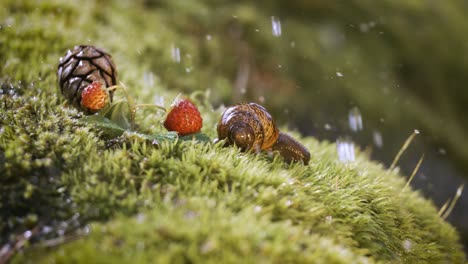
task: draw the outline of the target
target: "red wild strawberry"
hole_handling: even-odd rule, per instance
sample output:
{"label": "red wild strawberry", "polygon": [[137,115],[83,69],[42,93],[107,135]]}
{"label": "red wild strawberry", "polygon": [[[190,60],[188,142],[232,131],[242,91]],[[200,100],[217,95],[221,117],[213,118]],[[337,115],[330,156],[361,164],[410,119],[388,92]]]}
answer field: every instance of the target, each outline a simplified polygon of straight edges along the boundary
{"label": "red wild strawberry", "polygon": [[181,136],[182,136],[199,132],[202,127],[202,118],[197,108],[190,100],[186,99],[181,99],[176,102],[171,108],[164,122],[164,126],[167,130],[171,131],[175,131]]}
{"label": "red wild strawberry", "polygon": [[94,81],[84,89],[81,95],[82,96],[81,101],[81,105],[85,107],[94,112],[96,112],[102,109],[107,104],[109,100],[109,96],[105,90],[101,88],[102,84],[98,81]]}

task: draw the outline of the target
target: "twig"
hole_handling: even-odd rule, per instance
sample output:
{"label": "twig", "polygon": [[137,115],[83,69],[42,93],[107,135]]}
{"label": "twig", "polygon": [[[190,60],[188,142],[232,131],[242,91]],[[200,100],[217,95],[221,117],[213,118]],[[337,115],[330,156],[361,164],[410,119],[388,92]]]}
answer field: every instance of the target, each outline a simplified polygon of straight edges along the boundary
{"label": "twig", "polygon": [[0,250],[0,264],[2,264],[6,263],[19,251],[27,244],[27,242],[39,232],[39,225],[36,225],[32,230],[28,230],[26,231],[22,234],[17,236],[16,240],[14,242],[5,244]]}
{"label": "twig", "polygon": [[400,149],[392,163],[389,169],[391,171],[394,169],[397,163],[402,155],[408,147],[414,138],[414,137],[420,133],[418,130],[414,130],[413,132],[408,138]]}

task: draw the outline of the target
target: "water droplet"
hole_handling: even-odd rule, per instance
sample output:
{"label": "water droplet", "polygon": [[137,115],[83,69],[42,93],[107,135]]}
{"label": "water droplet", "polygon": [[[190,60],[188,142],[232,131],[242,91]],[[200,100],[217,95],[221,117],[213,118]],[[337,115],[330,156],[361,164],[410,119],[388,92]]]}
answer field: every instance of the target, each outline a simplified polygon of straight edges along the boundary
{"label": "water droplet", "polygon": [[32,232],[30,230],[26,230],[28,231],[24,232],[24,237],[25,239],[29,239],[32,235]]}
{"label": "water droplet", "polygon": [[438,150],[439,154],[444,155],[448,154],[447,153],[447,151],[443,148],[439,148]]}
{"label": "water droplet", "polygon": [[41,232],[43,234],[47,234],[53,231],[53,228],[49,226],[43,226]]}
{"label": "water droplet", "polygon": [[139,224],[143,223],[145,221],[146,217],[147,216],[143,213],[139,213],[138,215],[137,213],[136,219]]}
{"label": "water droplet", "polygon": [[282,33],[281,24],[280,19],[273,16],[271,18],[272,30],[272,34],[276,37],[280,37]]}
{"label": "water droplet", "polygon": [[462,186],[458,187],[456,194],[456,196],[459,196],[457,197],[461,196],[463,191],[464,185],[460,185]]}
{"label": "water droplet", "polygon": [[181,49],[177,47],[173,45],[172,44],[171,51],[173,61],[176,61],[174,62],[180,63],[181,59],[180,50]]}
{"label": "water droplet", "polygon": [[148,87],[153,87],[154,85],[154,74],[151,72],[144,72],[143,77],[143,81],[145,86]]}
{"label": "water droplet", "polygon": [[212,38],[212,36],[211,35],[207,35],[206,38],[209,42]]}
{"label": "water droplet", "polygon": [[165,102],[164,97],[165,96],[159,96],[155,95],[153,100],[155,104],[162,105],[162,106],[165,105],[164,100]]}
{"label": "water droplet", "polygon": [[186,219],[190,220],[195,218],[198,217],[198,213],[194,211],[188,210],[184,215]]}
{"label": "water droplet", "polygon": [[383,139],[382,135],[379,131],[375,130],[373,133],[373,139],[374,143],[378,148],[382,148],[383,146]]}
{"label": "water droplet", "polygon": [[262,207],[257,205],[257,206],[254,207],[254,212],[259,213],[262,209]]}
{"label": "water droplet", "polygon": [[363,128],[362,117],[360,112],[358,108],[357,107],[353,107],[350,111],[348,117],[349,125],[352,131],[356,132],[362,130]]}
{"label": "water droplet", "polygon": [[403,241],[402,244],[402,245],[405,250],[405,251],[409,252],[407,251],[411,251],[412,247],[412,241],[408,239],[407,239]]}
{"label": "water droplet", "polygon": [[343,138],[338,138],[336,142],[337,148],[338,157],[340,161],[345,163],[347,162],[351,162],[355,160],[355,148],[354,144],[351,140]]}
{"label": "water droplet", "polygon": [[369,31],[369,25],[366,23],[362,23],[359,25],[360,31],[365,33]]}
{"label": "water droplet", "polygon": [[86,225],[83,229],[83,234],[87,234],[86,235],[90,233],[91,229],[89,225]]}
{"label": "water droplet", "polygon": [[338,71],[336,72],[336,76],[341,77],[343,77],[343,73],[342,73]]}

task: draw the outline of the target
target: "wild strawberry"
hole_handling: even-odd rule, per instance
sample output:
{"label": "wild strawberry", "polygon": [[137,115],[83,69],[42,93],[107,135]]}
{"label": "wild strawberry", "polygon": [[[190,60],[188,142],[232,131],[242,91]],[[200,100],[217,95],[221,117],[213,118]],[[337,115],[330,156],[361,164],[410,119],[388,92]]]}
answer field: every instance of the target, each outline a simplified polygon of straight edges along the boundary
{"label": "wild strawberry", "polygon": [[165,128],[170,131],[175,131],[182,136],[199,132],[202,127],[202,118],[197,108],[190,100],[186,99],[179,100],[171,107],[164,123]]}
{"label": "wild strawberry", "polygon": [[96,112],[104,108],[109,101],[109,97],[107,92],[103,89],[102,88],[102,84],[98,81],[94,81],[84,89],[81,95],[82,96],[81,101],[81,105],[85,107],[94,112]]}

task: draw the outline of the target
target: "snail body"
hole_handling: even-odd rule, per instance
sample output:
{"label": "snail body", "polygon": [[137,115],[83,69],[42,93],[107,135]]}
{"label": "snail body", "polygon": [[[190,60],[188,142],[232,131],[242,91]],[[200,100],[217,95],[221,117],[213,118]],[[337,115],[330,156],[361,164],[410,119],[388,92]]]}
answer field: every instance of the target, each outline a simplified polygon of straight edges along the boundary
{"label": "snail body", "polygon": [[306,166],[310,159],[310,153],[305,146],[304,146],[287,134],[280,132],[280,136],[278,138],[277,142],[273,145],[272,150],[279,153],[283,157],[288,164],[294,161],[303,161]]}
{"label": "snail body", "polygon": [[[67,100],[71,104],[79,110],[89,114],[97,112],[86,107],[81,104],[82,94],[86,87],[87,87],[94,82],[99,82],[105,87],[113,86],[117,84],[117,71],[111,56],[109,54],[102,50],[93,46],[85,45],[78,46],[75,46],[73,50],[68,50],[64,57],[61,57],[59,62],[57,74],[58,83],[62,94]],[[113,91],[109,91],[110,102],[112,101]]]}
{"label": "snail body", "polygon": [[281,132],[277,128],[274,120],[264,107],[255,103],[241,103],[230,107],[225,110],[217,127],[218,137],[219,140],[226,139],[226,145],[235,145],[245,152],[254,152],[258,153],[262,150],[273,151],[278,152],[284,158],[286,162],[301,161],[307,165],[310,158],[310,153],[304,146],[288,135]]}

